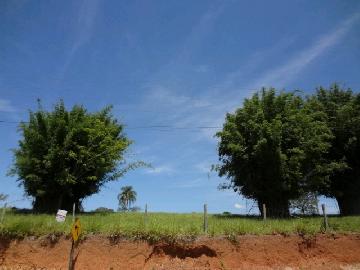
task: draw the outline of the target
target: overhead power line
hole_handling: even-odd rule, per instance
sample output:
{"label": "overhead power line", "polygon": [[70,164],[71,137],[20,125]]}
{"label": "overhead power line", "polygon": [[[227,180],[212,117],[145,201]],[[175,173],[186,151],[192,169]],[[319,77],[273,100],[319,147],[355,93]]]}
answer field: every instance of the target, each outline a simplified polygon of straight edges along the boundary
{"label": "overhead power line", "polygon": [[[0,123],[5,123],[18,124],[22,122],[18,121],[10,121],[0,120]],[[25,123],[27,123],[26,121]]]}
{"label": "overhead power line", "polygon": [[217,126],[180,126],[162,125],[152,125],[138,126],[134,126],[124,125],[129,129],[151,129],[155,128],[172,129],[180,129],[178,130],[185,129],[218,129],[223,127]]}
{"label": "overhead power line", "polygon": [[[164,125],[142,125],[136,126],[126,125],[125,123],[124,127],[128,129],[152,129],[157,131],[161,131],[180,130],[197,130],[216,129],[220,129],[223,127],[219,126],[184,126]],[[0,120],[0,123],[11,124],[29,123],[30,122],[22,121],[12,121]]]}
{"label": "overhead power line", "polygon": [[[194,132],[202,130],[218,130],[223,128],[223,126],[203,126],[199,125],[195,126],[186,126],[164,125],[138,125],[140,126],[133,125],[135,126],[125,124],[123,125],[126,129],[130,130],[134,130],[138,129],[149,130],[159,132],[167,132],[183,130],[186,131]],[[13,124],[28,123],[30,122],[24,121],[14,121],[0,120],[0,125],[1,123],[8,124]],[[337,129],[341,130],[343,128],[330,128],[337,130]],[[351,133],[350,132],[349,130],[344,130],[342,131]]]}

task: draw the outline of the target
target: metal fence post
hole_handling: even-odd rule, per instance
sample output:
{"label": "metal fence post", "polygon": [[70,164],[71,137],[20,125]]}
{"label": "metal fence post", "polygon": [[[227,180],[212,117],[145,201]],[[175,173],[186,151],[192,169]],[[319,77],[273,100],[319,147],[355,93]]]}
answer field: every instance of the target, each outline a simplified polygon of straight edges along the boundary
{"label": "metal fence post", "polygon": [[266,206],[265,204],[262,205],[263,209],[263,220],[265,221],[267,219]]}
{"label": "metal fence post", "polygon": [[72,219],[73,217],[72,221],[74,224],[75,220],[75,203],[73,203],[73,214]]}
{"label": "metal fence post", "polygon": [[208,224],[207,209],[207,204],[204,204],[204,216],[203,229],[204,233],[207,233],[208,231]]}
{"label": "metal fence post", "polygon": [[145,208],[144,223],[146,227],[147,223],[147,217],[148,209],[146,208],[148,208],[147,204],[145,204]]}
{"label": "metal fence post", "polygon": [[1,217],[0,224],[2,224],[5,216],[5,212],[7,207],[7,203],[5,203],[3,207],[2,216]]}
{"label": "metal fence post", "polygon": [[326,213],[326,211],[325,204],[320,205],[322,206],[323,215],[324,219],[324,223],[325,231],[328,231],[329,227],[328,220]]}

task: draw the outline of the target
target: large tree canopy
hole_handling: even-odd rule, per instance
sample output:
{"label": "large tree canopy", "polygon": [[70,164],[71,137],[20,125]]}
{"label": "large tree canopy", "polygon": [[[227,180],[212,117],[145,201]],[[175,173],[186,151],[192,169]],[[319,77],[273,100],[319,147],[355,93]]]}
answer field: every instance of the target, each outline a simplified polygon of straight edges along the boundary
{"label": "large tree canopy", "polygon": [[216,167],[220,176],[226,176],[229,181],[222,187],[232,188],[248,198],[257,200],[261,212],[262,210],[261,204],[266,203],[268,216],[289,216],[289,200],[297,198],[306,192],[324,178],[317,176],[325,170],[323,155],[325,154],[330,146],[331,133],[326,124],[324,112],[310,110],[308,106],[312,106],[311,101],[305,103],[302,98],[292,93],[281,93],[277,95],[275,89],[263,90],[259,93],[254,94],[252,98],[245,100],[242,108],[237,109],[235,113],[227,115],[222,131],[217,133],[219,140],[218,150],[220,163]]}
{"label": "large tree canopy", "polygon": [[63,101],[60,101],[51,112],[44,111],[39,103],[38,111],[29,113],[29,121],[19,124],[22,135],[18,148],[14,150],[15,158],[11,174],[18,174],[18,179],[24,187],[26,193],[34,198],[33,206],[35,211],[44,212],[54,211],[59,208],[70,210],[74,201],[79,209],[82,199],[95,193],[108,181],[114,180],[121,176],[130,168],[135,168],[136,164],[126,165],[124,154],[131,142],[124,134],[123,127],[111,114],[111,107],[107,107],[98,112],[90,113],[84,107],[75,105],[70,111],[66,110]]}
{"label": "large tree canopy", "polygon": [[317,91],[315,98],[321,105],[316,107],[327,114],[327,123],[334,136],[331,142],[331,147],[327,156],[328,162],[344,163],[344,166],[330,174],[329,180],[321,191],[324,195],[337,198],[341,215],[360,215],[360,94],[354,94],[351,89],[341,89],[336,83],[328,89],[320,87]]}

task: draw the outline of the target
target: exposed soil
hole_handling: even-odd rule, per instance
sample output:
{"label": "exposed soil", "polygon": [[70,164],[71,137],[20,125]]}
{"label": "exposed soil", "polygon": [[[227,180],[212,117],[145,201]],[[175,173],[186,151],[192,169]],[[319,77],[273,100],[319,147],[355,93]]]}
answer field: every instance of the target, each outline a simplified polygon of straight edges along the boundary
{"label": "exposed soil", "polygon": [[[221,270],[240,269],[281,269],[285,270],[296,269],[348,269],[360,269],[360,235],[356,234],[349,235],[320,235],[309,237],[295,235],[287,236],[278,235],[258,236],[242,236],[230,239],[222,238],[203,238],[190,243],[179,243],[175,244],[161,243],[152,245],[141,241],[136,242],[127,240],[113,241],[105,237],[97,236],[88,237],[79,244],[75,251],[75,269],[114,269],[144,269],[148,270],[201,269],[217,269]],[[68,258],[71,244],[69,239],[63,238],[46,237],[37,239],[29,238],[22,240],[0,240],[0,269],[68,269]]]}

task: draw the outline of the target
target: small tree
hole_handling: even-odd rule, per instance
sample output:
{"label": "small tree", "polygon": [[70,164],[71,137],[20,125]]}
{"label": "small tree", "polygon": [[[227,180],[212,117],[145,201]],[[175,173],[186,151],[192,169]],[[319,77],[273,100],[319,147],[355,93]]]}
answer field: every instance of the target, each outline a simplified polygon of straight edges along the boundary
{"label": "small tree", "polygon": [[119,208],[120,211],[130,211],[131,207],[131,206],[136,200],[137,193],[134,191],[132,186],[125,186],[121,188],[121,193],[118,194]]}
{"label": "small tree", "polygon": [[100,207],[96,208],[93,212],[104,213],[109,213],[114,212],[114,210],[106,207]]}
{"label": "small tree", "polygon": [[297,199],[293,200],[291,200],[290,204],[291,209],[303,215],[312,215],[319,214],[317,193],[312,192],[308,192],[301,196]]}
{"label": "small tree", "polygon": [[141,208],[137,206],[134,206],[130,208],[129,211],[134,212],[140,212],[141,210]]}
{"label": "small tree", "polygon": [[8,195],[1,193],[0,194],[0,201],[5,201],[8,197]]}

